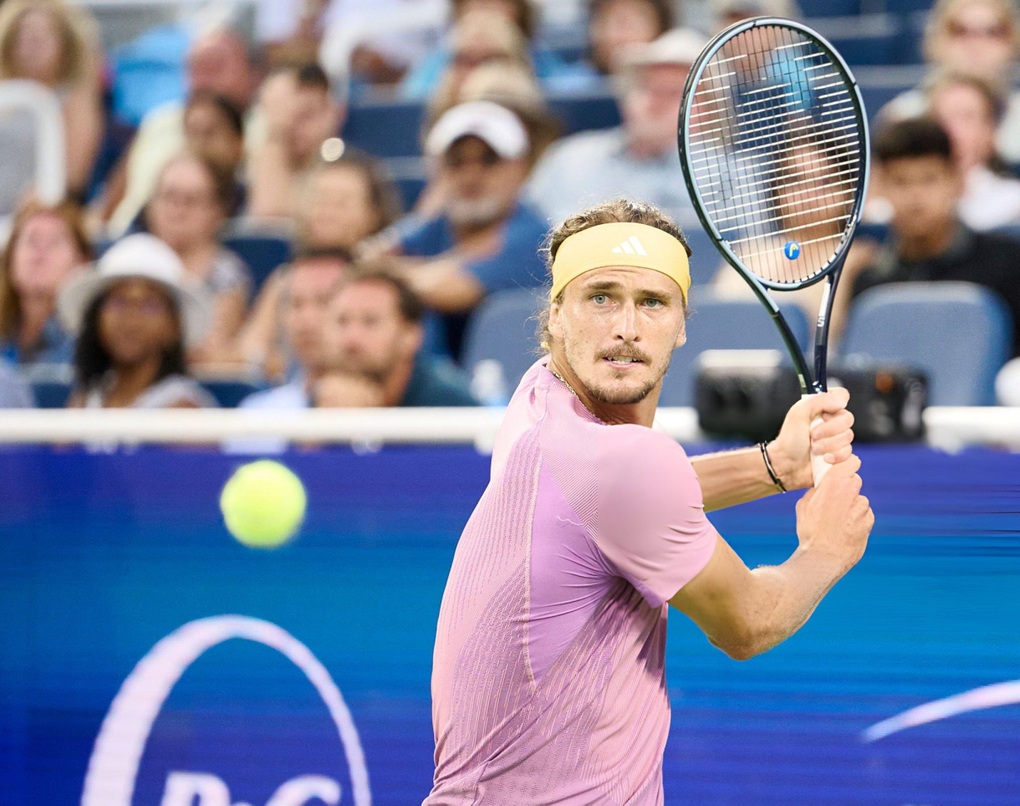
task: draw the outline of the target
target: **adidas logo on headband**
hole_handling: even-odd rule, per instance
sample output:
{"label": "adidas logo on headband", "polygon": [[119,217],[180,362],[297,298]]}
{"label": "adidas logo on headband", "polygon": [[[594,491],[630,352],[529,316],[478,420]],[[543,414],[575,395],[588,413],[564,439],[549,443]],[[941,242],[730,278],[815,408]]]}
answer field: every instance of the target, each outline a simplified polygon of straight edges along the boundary
{"label": "adidas logo on headband", "polygon": [[625,254],[647,256],[648,254],[638,238],[635,236],[631,236],[610,251],[615,254]]}

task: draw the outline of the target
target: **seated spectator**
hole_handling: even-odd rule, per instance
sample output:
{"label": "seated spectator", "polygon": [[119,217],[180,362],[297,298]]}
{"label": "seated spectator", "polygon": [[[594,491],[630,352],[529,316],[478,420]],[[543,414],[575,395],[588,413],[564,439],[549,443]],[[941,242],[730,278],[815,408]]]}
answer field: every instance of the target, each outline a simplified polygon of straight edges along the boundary
{"label": "seated spectator", "polygon": [[444,111],[456,103],[463,85],[474,72],[484,66],[496,66],[523,70],[534,76],[534,70],[529,57],[525,38],[514,22],[495,9],[484,7],[466,13],[458,19],[451,33],[451,56],[429,97],[429,109]]}
{"label": "seated spectator", "polygon": [[1014,356],[1020,354],[1020,242],[994,234],[973,231],[959,219],[958,206],[963,184],[960,171],[953,159],[949,136],[938,123],[923,118],[892,124],[880,131],[873,144],[875,160],[894,214],[890,223],[892,239],[863,261],[859,270],[846,271],[833,313],[834,318],[845,316],[847,302],[867,289],[884,283],[953,280],[980,284],[1000,294],[1010,308],[1014,324]]}
{"label": "seated spectator", "polygon": [[795,0],[709,0],[709,10],[713,18],[713,30],[720,30],[745,19],[758,16],[772,16],[798,20],[801,16],[800,10]]}
{"label": "seated spectator", "polygon": [[964,179],[964,189],[959,206],[960,218],[974,230],[987,230],[1020,223],[1020,181],[1012,174],[996,148],[996,133],[1005,109],[1005,101],[988,82],[972,75],[950,73],[940,76],[928,90],[929,112],[946,130],[950,137],[956,162]]}
{"label": "seated spectator", "polygon": [[616,74],[622,64],[622,57],[630,46],[650,43],[670,30],[674,24],[673,6],[666,0],[588,0],[588,39],[589,45],[588,60],[594,74],[606,79]]}
{"label": "seated spectator", "polygon": [[394,223],[400,217],[401,207],[398,189],[376,161],[366,155],[347,149],[339,158],[331,161],[323,160],[309,170],[303,178],[298,199],[296,229],[297,240],[300,248],[315,250],[337,249],[352,253],[362,241]]}
{"label": "seated spectator", "polygon": [[[75,197],[84,198],[97,156],[103,133],[98,44],[94,21],[85,9],[74,7],[60,0],[6,0],[0,11],[0,79],[27,79],[37,82],[56,93],[63,113],[67,190]],[[0,185],[0,211],[11,212],[27,188],[25,167],[34,165],[34,130],[29,120],[11,117],[0,123],[3,128],[5,179]]]}
{"label": "seated spectator", "polygon": [[[488,294],[505,288],[542,286],[546,275],[538,254],[547,226],[541,216],[519,198],[529,171],[529,144],[527,132],[519,118],[507,109],[491,102],[478,101],[459,105],[442,116],[428,133],[425,150],[433,162],[441,197],[436,203],[439,213],[425,220],[398,222],[391,254],[402,256],[397,262],[402,275],[429,309],[446,315],[443,322],[432,319],[429,350],[458,358],[467,314]],[[375,244],[385,247],[389,233],[384,233]]]}
{"label": "seated spectator", "polygon": [[[158,175],[165,163],[185,146],[184,99],[159,106],[146,115],[126,155],[110,180],[102,198],[97,203],[98,213],[111,236],[117,237],[127,231],[151,196]],[[260,81],[261,69],[258,56],[239,33],[225,29],[218,29],[198,37],[187,56],[187,96],[207,91],[222,96],[247,116]],[[246,124],[246,142],[255,143],[262,137],[257,119],[252,114]]]}
{"label": "seated spectator", "polygon": [[252,280],[249,269],[236,254],[223,246],[218,238],[234,195],[234,178],[215,164],[195,154],[184,152],[167,163],[160,174],[154,194],[145,211],[145,219],[149,231],[174,249],[194,283],[203,287],[212,301],[212,321],[205,338],[189,350],[189,362],[194,366],[222,363],[229,360],[233,353],[233,344],[245,317]]}
{"label": "seated spectator", "polygon": [[[1008,102],[997,134],[998,150],[1009,163],[1020,162],[1020,93],[1012,85],[1020,49],[1020,13],[1014,0],[936,0],[928,16],[924,37],[924,53],[926,61],[933,72],[948,71],[976,76],[990,83]],[[927,104],[923,90],[919,88],[901,94],[884,106],[878,114],[879,121],[885,123],[923,115]]]}
{"label": "seated spectator", "polygon": [[312,407],[314,385],[330,368],[329,352],[326,337],[329,304],[349,266],[341,260],[311,256],[297,258],[279,278],[281,315],[287,348],[293,356],[293,365],[288,373],[290,380],[282,385],[250,395],[241,404],[241,408],[278,409],[288,410]]}
{"label": "seated spectator", "polygon": [[536,167],[527,189],[527,197],[552,221],[559,221],[585,206],[620,197],[636,198],[659,207],[681,226],[700,226],[683,182],[677,146],[677,123],[683,89],[689,69],[707,42],[701,35],[687,29],[675,29],[648,45],[634,46],[628,53],[620,74],[620,92],[618,100],[623,122],[621,126],[599,131],[580,132],[554,143]]}
{"label": "seated spectator", "polygon": [[[537,28],[537,16],[530,0],[452,0],[452,30],[456,30],[457,24],[464,16],[478,9],[495,11],[511,21],[528,44],[527,51],[536,75],[546,90],[555,91],[576,89],[584,86],[587,79],[587,70],[566,63],[553,52],[534,45],[533,41]],[[402,83],[402,93],[405,98],[423,100],[432,96],[439,86],[441,78],[454,58],[454,48],[444,47],[433,52],[431,56],[409,72]]]}
{"label": "seated spectator", "polygon": [[382,386],[373,378],[366,374],[350,372],[334,368],[325,373],[314,385],[312,395],[316,408],[369,408],[385,406]]}
{"label": "seated spectator", "polygon": [[[324,150],[324,143],[337,137],[346,114],[345,107],[333,95],[328,77],[317,64],[310,63],[297,68],[283,68],[269,77],[262,88],[259,104],[266,126],[266,141],[252,154],[249,175],[248,215],[256,219],[289,218],[295,215],[300,176],[322,158],[331,156],[330,149]],[[334,144],[342,150],[342,144],[337,139]]]}
{"label": "seated spectator", "polygon": [[478,404],[470,393],[468,381],[452,363],[420,352],[423,340],[423,306],[408,284],[393,274],[378,270],[353,273],[340,287],[332,300],[327,335],[335,366],[343,373],[364,376],[378,384],[382,399],[375,405],[410,407],[433,406],[472,406]]}
{"label": "seated spectator", "polygon": [[73,339],[63,328],[56,315],[58,292],[75,268],[91,259],[93,250],[85,233],[80,209],[69,201],[52,207],[30,202],[22,208],[16,216],[8,242],[0,258],[0,356],[20,365],[71,363],[73,356]]}
{"label": "seated spectator", "polygon": [[[329,262],[346,269],[351,255],[362,241],[394,223],[400,211],[397,189],[376,163],[365,155],[348,150],[335,160],[322,162],[307,173],[301,183],[296,226],[299,254],[302,259]],[[283,271],[276,269],[263,285],[238,342],[238,360],[258,366],[269,380],[281,380],[286,372],[287,358],[280,348],[283,332],[281,295],[285,284],[282,280]]]}
{"label": "seated spectator", "polygon": [[210,322],[207,297],[188,283],[184,266],[173,250],[150,234],[134,234],[122,239],[102,256],[95,269],[81,273],[62,289],[58,301],[60,315],[68,329],[77,334],[74,366],[77,379],[68,406],[83,408],[190,408],[216,405],[212,397],[189,376],[185,355],[186,347],[200,343]]}
{"label": "seated spectator", "polygon": [[238,216],[244,211],[246,204],[246,188],[244,184],[243,165],[245,156],[244,143],[244,124],[242,112],[225,97],[208,91],[200,91],[191,95],[186,103],[183,122],[186,148],[217,166],[223,172],[234,179],[233,195],[228,212],[228,217]]}
{"label": "seated spectator", "polygon": [[32,393],[15,368],[5,360],[0,359],[0,409],[21,408],[34,408],[35,402]]}

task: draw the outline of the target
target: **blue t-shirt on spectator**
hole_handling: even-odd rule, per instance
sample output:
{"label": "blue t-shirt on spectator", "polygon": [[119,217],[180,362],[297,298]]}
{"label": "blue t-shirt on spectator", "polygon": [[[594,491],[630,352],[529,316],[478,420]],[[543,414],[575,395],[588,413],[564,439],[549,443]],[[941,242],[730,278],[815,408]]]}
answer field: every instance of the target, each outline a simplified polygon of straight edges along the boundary
{"label": "blue t-shirt on spectator", "polygon": [[[546,266],[538,253],[549,227],[546,219],[531,206],[518,202],[506,223],[502,246],[498,253],[490,257],[467,262],[464,267],[483,285],[486,295],[505,289],[539,287],[546,283]],[[403,255],[421,257],[434,257],[449,251],[457,244],[452,224],[445,216],[423,221],[418,227],[401,236],[400,245]],[[467,317],[463,315],[427,316],[426,327],[426,345],[430,351],[442,354],[447,353],[455,359],[459,358],[463,332]]]}
{"label": "blue t-shirt on spectator", "polygon": [[0,357],[20,366],[43,364],[69,364],[73,362],[75,347],[75,339],[64,330],[55,315],[49,319],[43,327],[38,343],[29,350],[21,349],[17,343],[0,340]]}

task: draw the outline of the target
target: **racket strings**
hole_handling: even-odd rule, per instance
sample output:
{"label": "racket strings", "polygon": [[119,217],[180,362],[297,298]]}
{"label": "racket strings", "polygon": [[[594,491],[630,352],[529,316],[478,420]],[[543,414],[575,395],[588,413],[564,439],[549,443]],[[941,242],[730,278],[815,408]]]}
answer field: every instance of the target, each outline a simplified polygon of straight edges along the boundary
{"label": "racket strings", "polygon": [[822,46],[797,30],[777,25],[760,25],[742,31],[719,49],[706,65],[694,89],[688,114],[687,159],[705,212],[736,256],[759,277],[780,285],[800,285],[822,274],[846,237],[856,204],[862,164],[860,123],[852,85]]}

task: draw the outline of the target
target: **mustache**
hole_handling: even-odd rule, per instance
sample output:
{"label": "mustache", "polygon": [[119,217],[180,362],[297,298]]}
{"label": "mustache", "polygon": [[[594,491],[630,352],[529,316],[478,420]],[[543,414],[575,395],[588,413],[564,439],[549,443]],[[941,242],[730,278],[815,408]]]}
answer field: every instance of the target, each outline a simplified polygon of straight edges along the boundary
{"label": "mustache", "polygon": [[639,350],[632,348],[626,348],[626,349],[606,350],[600,352],[596,355],[599,360],[613,358],[627,358],[640,361],[644,363],[651,363],[651,358],[646,354]]}

